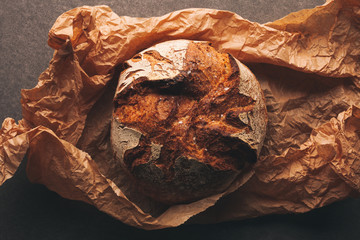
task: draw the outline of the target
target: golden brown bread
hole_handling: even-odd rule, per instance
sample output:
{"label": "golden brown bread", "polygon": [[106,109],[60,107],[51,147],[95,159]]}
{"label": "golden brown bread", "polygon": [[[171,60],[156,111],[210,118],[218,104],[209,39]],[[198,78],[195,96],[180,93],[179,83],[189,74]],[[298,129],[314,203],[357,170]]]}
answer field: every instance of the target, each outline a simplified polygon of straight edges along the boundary
{"label": "golden brown bread", "polygon": [[194,201],[210,195],[224,191],[239,174],[248,166],[255,163],[263,142],[266,130],[267,117],[264,99],[260,86],[254,76],[245,66],[228,54],[218,52],[206,42],[198,42],[186,40],[175,40],[158,44],[141,52],[128,61],[128,68],[121,73],[114,101],[115,106],[111,131],[111,141],[115,156],[137,184],[140,191],[157,201],[169,204]]}

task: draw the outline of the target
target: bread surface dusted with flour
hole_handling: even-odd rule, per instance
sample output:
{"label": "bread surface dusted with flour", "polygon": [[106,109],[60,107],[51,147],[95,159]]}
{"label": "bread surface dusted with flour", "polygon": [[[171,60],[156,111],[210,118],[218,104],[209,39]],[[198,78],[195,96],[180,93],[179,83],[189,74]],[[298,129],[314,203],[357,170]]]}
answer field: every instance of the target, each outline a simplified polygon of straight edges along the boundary
{"label": "bread surface dusted with flour", "polygon": [[244,65],[227,53],[220,53],[206,42],[183,40],[175,40],[157,44],[139,53],[127,62],[128,68],[121,73],[114,100],[114,108],[111,132],[111,141],[115,157],[128,172],[131,180],[136,182],[140,191],[155,200],[168,204],[191,202],[223,191],[233,182],[236,177],[255,163],[263,142],[266,130],[267,117],[264,99],[260,86],[253,74]]}

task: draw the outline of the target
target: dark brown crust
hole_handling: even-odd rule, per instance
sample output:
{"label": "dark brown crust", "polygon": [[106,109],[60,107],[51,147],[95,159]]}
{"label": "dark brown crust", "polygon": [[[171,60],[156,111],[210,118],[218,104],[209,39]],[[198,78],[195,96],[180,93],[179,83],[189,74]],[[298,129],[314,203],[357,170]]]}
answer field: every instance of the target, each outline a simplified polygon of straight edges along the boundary
{"label": "dark brown crust", "polygon": [[[239,91],[241,82],[238,64],[234,58],[227,54],[218,52],[206,43],[202,42],[190,42],[186,51],[183,67],[174,78],[153,80],[144,77],[136,79],[118,92],[115,99],[114,121],[118,122],[117,127],[125,126],[140,133],[137,146],[122,150],[120,158],[124,165],[136,180],[142,192],[156,200],[170,204],[193,201],[225,190],[245,166],[255,162],[260,144],[249,143],[240,137],[250,135],[254,132],[251,117],[253,110],[258,107],[259,101]],[[171,65],[171,61],[153,50],[143,52],[142,57],[150,62],[152,68],[160,61]],[[118,144],[113,144],[113,148],[122,148]],[[138,55],[131,61],[139,61]],[[258,137],[249,137],[256,140]]]}

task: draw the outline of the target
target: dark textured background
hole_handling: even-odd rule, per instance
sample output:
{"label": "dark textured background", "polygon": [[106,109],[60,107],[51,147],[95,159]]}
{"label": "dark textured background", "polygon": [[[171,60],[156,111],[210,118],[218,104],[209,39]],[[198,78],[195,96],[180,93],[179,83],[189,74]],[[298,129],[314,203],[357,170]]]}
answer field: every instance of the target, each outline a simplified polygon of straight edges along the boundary
{"label": "dark textured background", "polygon": [[[360,239],[360,199],[348,199],[304,214],[292,215],[272,215],[249,220],[231,222],[209,225],[185,225],[177,228],[153,231],[146,231],[127,226],[90,206],[84,203],[64,199],[55,193],[48,190],[42,185],[32,184],[27,180],[25,172],[25,162],[23,162],[14,177],[0,187],[0,240],[15,239],[165,239],[309,239]],[[36,85],[38,76],[47,66],[52,56],[53,50],[47,46],[47,33],[56,19],[60,14],[77,6],[107,4],[119,15],[143,17],[158,16],[175,10],[192,7],[216,8],[233,11],[245,18],[262,23],[275,20],[284,16],[291,12],[323,4],[325,0],[243,0],[233,1],[229,0],[215,1],[168,0],[162,1],[149,0],[87,1],[54,0],[50,1],[40,0],[0,0],[0,19],[0,73],[1,79],[0,110],[0,119],[1,123],[6,117],[11,117],[17,120],[21,119],[20,96],[20,88],[31,88]]]}

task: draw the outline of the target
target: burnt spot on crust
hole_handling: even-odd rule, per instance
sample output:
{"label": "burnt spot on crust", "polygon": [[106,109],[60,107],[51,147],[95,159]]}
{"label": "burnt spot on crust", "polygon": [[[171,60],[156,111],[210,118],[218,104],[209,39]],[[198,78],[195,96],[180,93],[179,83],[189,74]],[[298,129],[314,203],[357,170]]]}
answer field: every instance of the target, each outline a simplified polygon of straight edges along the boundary
{"label": "burnt spot on crust", "polygon": [[[257,157],[257,149],[252,148],[248,143],[237,136],[242,133],[249,133],[252,129],[249,117],[256,101],[250,97],[239,93],[240,77],[238,65],[231,55],[224,53],[220,53],[206,43],[200,42],[190,42],[187,48],[182,68],[176,76],[171,78],[155,79],[140,77],[122,87],[114,102],[115,106],[114,119],[125,126],[135,129],[142,133],[138,146],[125,151],[123,158],[126,167],[129,171],[135,177],[142,189],[150,189],[146,194],[165,203],[182,202],[192,201],[205,196],[204,188],[211,189],[206,191],[206,195],[224,190],[234,179],[243,168],[255,162]],[[152,50],[143,53],[142,57],[149,61],[153,70],[157,62],[173,63],[169,59],[162,56],[159,52]],[[137,55],[129,61],[139,61],[141,57]],[[155,154],[154,144],[158,146]]]}
{"label": "burnt spot on crust", "polygon": [[143,88],[147,88],[152,89],[152,91],[156,92],[160,95],[172,95],[176,96],[181,95],[185,95],[186,93],[186,83],[185,85],[186,76],[181,74],[180,74],[176,76],[176,77],[168,79],[163,79],[148,81],[143,81],[139,83]]}

